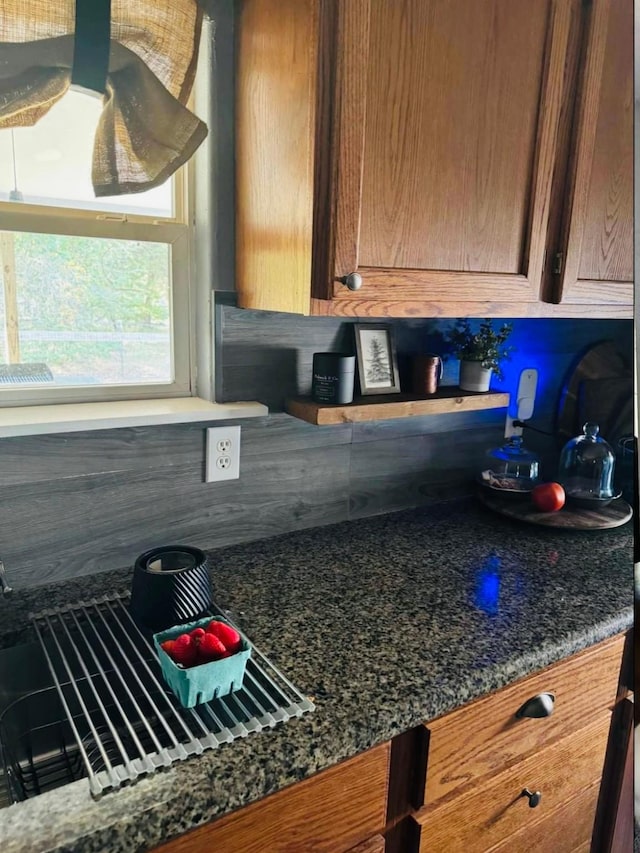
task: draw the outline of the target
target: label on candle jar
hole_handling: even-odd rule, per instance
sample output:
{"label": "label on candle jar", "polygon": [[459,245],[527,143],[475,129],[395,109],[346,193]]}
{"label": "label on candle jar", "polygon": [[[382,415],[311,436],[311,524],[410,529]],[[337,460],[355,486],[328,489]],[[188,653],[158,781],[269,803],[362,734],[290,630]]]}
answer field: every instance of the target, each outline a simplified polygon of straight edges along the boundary
{"label": "label on candle jar", "polygon": [[315,400],[319,402],[334,402],[337,396],[339,377],[336,375],[313,372],[313,395]]}

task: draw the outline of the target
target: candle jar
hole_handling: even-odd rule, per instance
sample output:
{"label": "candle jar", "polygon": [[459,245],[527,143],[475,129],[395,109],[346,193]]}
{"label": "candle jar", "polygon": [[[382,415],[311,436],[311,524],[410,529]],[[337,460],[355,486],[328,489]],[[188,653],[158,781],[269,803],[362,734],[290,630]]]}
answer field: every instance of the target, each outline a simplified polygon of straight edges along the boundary
{"label": "candle jar", "polygon": [[353,396],[356,356],[347,354],[329,352],[327,353],[314,353],[313,358],[312,395],[313,400],[319,403],[344,405],[352,402]]}

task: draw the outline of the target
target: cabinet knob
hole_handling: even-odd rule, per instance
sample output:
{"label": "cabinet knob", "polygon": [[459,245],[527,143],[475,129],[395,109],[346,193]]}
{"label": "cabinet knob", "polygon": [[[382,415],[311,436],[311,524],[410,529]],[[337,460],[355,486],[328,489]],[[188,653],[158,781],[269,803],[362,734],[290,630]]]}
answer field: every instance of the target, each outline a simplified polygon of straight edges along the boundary
{"label": "cabinet knob", "polygon": [[553,713],[555,697],[553,693],[541,693],[528,700],[516,711],[516,718],[528,717],[531,718],[538,718],[550,716]]}
{"label": "cabinet knob", "polygon": [[531,792],[526,788],[522,790],[521,796],[528,798],[530,808],[534,808],[538,806],[541,800],[542,795],[540,791]]}
{"label": "cabinet knob", "polygon": [[363,283],[362,276],[358,273],[354,272],[349,274],[345,276],[340,277],[337,279],[351,291],[356,291],[360,289]]}

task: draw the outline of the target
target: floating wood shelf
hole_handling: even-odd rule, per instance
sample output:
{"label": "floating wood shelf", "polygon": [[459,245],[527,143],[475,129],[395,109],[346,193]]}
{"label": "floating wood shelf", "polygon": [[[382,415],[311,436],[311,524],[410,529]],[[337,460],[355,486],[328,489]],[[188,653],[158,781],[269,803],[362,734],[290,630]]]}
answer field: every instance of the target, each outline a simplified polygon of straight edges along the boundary
{"label": "floating wood shelf", "polygon": [[410,417],[433,414],[443,414],[466,411],[474,411],[507,407],[509,403],[509,394],[505,392],[485,392],[479,393],[462,391],[458,386],[440,388],[434,395],[420,397],[407,394],[380,395],[354,398],[353,402],[347,405],[327,404],[320,404],[307,397],[292,398],[286,401],[285,410],[291,415],[315,425],[321,426]]}

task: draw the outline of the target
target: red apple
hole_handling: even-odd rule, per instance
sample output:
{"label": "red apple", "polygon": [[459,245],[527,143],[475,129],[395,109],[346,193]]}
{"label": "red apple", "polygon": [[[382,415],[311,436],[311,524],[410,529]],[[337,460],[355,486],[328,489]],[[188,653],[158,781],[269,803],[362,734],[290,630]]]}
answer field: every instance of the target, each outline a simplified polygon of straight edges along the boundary
{"label": "red apple", "polygon": [[564,489],[561,484],[554,482],[539,484],[533,489],[531,494],[532,500],[536,508],[544,512],[554,512],[559,510],[564,506],[566,497]]}

